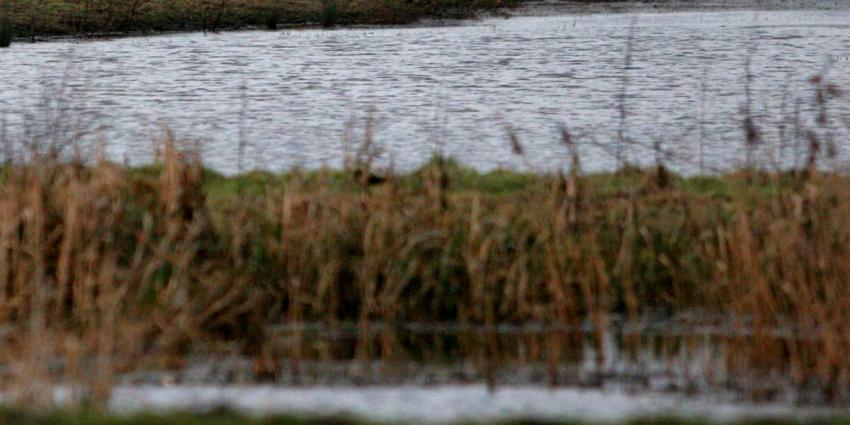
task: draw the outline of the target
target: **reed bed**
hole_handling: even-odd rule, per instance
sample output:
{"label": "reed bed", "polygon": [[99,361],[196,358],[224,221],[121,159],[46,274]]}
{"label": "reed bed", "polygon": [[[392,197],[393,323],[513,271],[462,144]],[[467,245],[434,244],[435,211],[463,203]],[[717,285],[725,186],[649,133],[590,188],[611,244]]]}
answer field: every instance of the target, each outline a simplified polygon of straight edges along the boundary
{"label": "reed bed", "polygon": [[[278,374],[280,361],[300,356],[296,349],[276,350],[272,326],[316,322],[332,326],[352,322],[366,331],[374,323],[451,323],[490,326],[505,324],[588,325],[602,332],[614,316],[635,322],[646,316],[693,317],[696,324],[718,320],[735,331],[725,346],[724,361],[741,376],[784,377],[800,388],[816,389],[820,401],[843,402],[850,394],[848,306],[850,175],[813,169],[784,172],[742,171],[721,176],[681,177],[662,167],[606,174],[581,174],[577,155],[570,174],[475,173],[440,157],[410,175],[376,174],[369,170],[294,172],[283,175],[254,173],[228,178],[204,169],[198,156],[166,136],[157,167],[131,168],[102,160],[89,163],[41,155],[4,167],[0,196],[0,364],[0,386],[17,401],[49,403],[50,384],[69,383],[80,402],[104,401],[119,374],[147,367],[178,367],[193,349],[237,351]],[[540,358],[558,359],[569,338],[543,344]],[[362,348],[363,357],[381,355]]]}

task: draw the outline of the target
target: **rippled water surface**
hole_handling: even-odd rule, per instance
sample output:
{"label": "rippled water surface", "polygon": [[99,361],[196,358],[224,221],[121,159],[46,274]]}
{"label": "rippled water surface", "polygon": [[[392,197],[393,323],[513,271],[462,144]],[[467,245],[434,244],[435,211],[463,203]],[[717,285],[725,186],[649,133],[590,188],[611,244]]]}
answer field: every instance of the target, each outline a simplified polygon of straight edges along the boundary
{"label": "rippled water surface", "polygon": [[[796,106],[804,120],[813,107],[810,77],[824,69],[831,56],[828,78],[842,87],[850,87],[850,10],[814,11],[737,11],[529,16],[466,22],[456,26],[368,29],[257,31],[205,35],[193,34],[83,42],[18,43],[0,53],[0,110],[4,110],[9,134],[21,132],[24,113],[45,117],[44,97],[64,98],[82,128],[102,127],[95,137],[109,141],[112,156],[140,163],[151,159],[151,140],[166,124],[180,137],[202,141],[207,164],[226,172],[237,171],[241,140],[246,166],[277,170],[295,166],[340,165],[346,140],[361,140],[369,115],[385,159],[401,169],[418,166],[439,146],[451,156],[483,170],[502,166],[552,168],[565,163],[563,148],[558,144],[557,123],[568,124],[582,145],[585,165],[593,169],[610,168],[620,128],[633,143],[623,150],[630,157],[648,162],[654,155],[651,146],[659,146],[680,169],[698,170],[701,153],[705,167],[726,167],[742,160],[740,110],[745,98],[747,63],[752,71],[752,108],[774,158],[789,158],[795,151],[794,131],[787,129],[781,137],[778,122],[791,120]],[[833,132],[846,136],[850,103],[846,99],[832,100]],[[513,128],[527,147],[528,161],[512,157],[505,137],[507,125]],[[626,119],[622,122],[618,99],[623,96]],[[631,65],[626,69],[627,50],[631,50]]]}

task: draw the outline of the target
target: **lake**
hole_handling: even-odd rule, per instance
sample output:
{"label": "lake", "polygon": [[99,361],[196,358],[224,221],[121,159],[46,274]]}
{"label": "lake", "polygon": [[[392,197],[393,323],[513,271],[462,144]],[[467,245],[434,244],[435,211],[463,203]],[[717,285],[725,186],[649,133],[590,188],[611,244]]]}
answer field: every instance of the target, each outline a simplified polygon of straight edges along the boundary
{"label": "lake", "polygon": [[[417,167],[438,151],[482,170],[504,167],[548,170],[568,163],[557,125],[567,125],[579,145],[586,170],[611,170],[624,160],[648,165],[659,158],[681,172],[712,172],[744,164],[742,110],[748,105],[761,136],[757,159],[763,165],[800,163],[806,144],[795,122],[815,127],[812,75],[823,74],[838,87],[850,87],[850,8],[824,10],[734,10],[607,13],[575,13],[575,8],[546,7],[545,13],[518,13],[515,17],[464,21],[449,25],[396,28],[313,29],[172,35],[92,41],[69,40],[30,44],[18,43],[0,52],[0,110],[5,118],[7,139],[56,139],[53,121],[62,121],[61,131],[91,142],[107,141],[109,157],[137,164],[152,160],[152,143],[166,125],[175,135],[201,144],[206,165],[229,174],[251,168],[283,170],[293,167],[341,166],[344,152],[353,152],[370,126],[384,164],[405,170]],[[831,100],[829,127],[817,130],[847,136],[850,104],[846,97]],[[512,156],[507,133],[513,130],[525,147],[526,158]],[[843,167],[848,154],[840,145],[829,167]]]}

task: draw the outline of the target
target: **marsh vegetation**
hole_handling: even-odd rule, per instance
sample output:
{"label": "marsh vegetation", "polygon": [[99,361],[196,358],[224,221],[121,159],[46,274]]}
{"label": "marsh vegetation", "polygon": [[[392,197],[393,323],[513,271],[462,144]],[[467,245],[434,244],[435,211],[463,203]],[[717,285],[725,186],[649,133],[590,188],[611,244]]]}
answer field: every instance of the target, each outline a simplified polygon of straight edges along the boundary
{"label": "marsh vegetation", "polygon": [[2,12],[2,16],[0,16],[0,48],[10,47],[14,35],[13,26],[11,18],[11,4],[7,2],[2,3],[4,4],[0,4],[0,12]]}
{"label": "marsh vegetation", "polygon": [[[660,164],[652,169],[625,168],[615,173],[584,174],[569,131],[563,129],[563,150],[572,157],[571,171],[539,174],[499,171],[482,175],[438,156],[415,173],[400,175],[372,169],[367,140],[347,171],[295,171],[282,175],[257,172],[227,178],[205,169],[192,150],[165,135],[155,167],[130,168],[105,161],[62,160],[58,149],[32,149],[27,161],[6,166],[0,196],[0,316],[4,324],[2,355],[9,366],[1,377],[5,391],[32,403],[53,382],[73,382],[83,400],[103,400],[120,373],[146,366],[175,367],[194,346],[226,347],[254,360],[260,374],[283,377],[285,360],[305,354],[298,346],[279,345],[273,327],[311,322],[336,327],[349,322],[366,331],[375,323],[444,323],[490,327],[506,324],[591,327],[601,334],[616,316],[632,322],[648,317],[692,317],[694,326],[716,324],[730,331],[723,357],[733,371],[724,384],[747,388],[738,379],[775,376],[820,402],[840,402],[848,398],[846,287],[850,187],[846,173],[819,171],[818,154],[827,148],[813,135],[807,169],[774,172],[751,169],[717,176],[680,177]],[[557,363],[572,339],[548,336],[532,360]],[[387,352],[359,347],[355,359],[381,358]],[[492,342],[483,344],[485,357],[494,353]],[[522,143],[514,139],[516,155],[524,155]],[[770,398],[775,388],[751,395]]]}
{"label": "marsh vegetation", "polygon": [[[0,417],[26,424],[109,423],[119,420],[101,415],[120,385],[169,385],[190,382],[200,360],[210,372],[201,382],[290,385],[481,384],[491,391],[517,383],[556,388],[621,386],[629,390],[718,395],[738,400],[840,408],[850,400],[849,262],[850,173],[841,164],[841,150],[850,122],[835,105],[846,96],[824,73],[807,80],[812,99],[783,101],[776,145],[770,142],[766,120],[757,115],[749,60],[744,81],[745,96],[730,126],[740,133],[732,149],[743,161],[713,173],[703,172],[703,127],[699,126],[699,173],[679,173],[671,163],[678,160],[662,139],[645,146],[629,127],[635,26],[630,26],[618,87],[616,137],[603,143],[617,165],[608,171],[588,171],[584,147],[601,142],[560,124],[551,152],[562,166],[539,169],[530,158],[536,145],[508,124],[500,126],[508,150],[521,169],[475,170],[445,155],[437,142],[431,158],[413,169],[397,170],[382,160],[371,109],[359,132],[346,131],[341,167],[292,168],[278,173],[243,167],[246,149],[263,150],[244,130],[245,106],[239,114],[237,173],[225,175],[204,163],[202,142],[178,137],[165,126],[153,142],[153,162],[143,166],[116,163],[103,136],[95,144],[63,92],[45,95],[39,111],[24,115],[24,132],[7,131],[5,116],[0,134],[4,162],[0,176],[0,391],[6,404],[26,411],[0,411]],[[38,3],[56,8],[52,29],[30,29],[31,34],[140,29],[145,10],[183,5],[138,1],[110,10],[110,2]],[[209,31],[263,21],[271,27],[290,18],[262,15],[231,22],[248,3],[206,3],[202,18],[173,18]],[[253,419],[222,412],[214,416],[142,416],[125,420],[138,423],[305,423],[298,419]],[[322,1],[309,15],[324,25],[344,24],[348,6]],[[55,405],[59,388],[65,405],[93,410],[37,415],[32,409]],[[640,149],[654,159],[638,161],[626,152]],[[21,29],[21,10],[16,11],[14,28]],[[786,103],[798,105],[793,114],[784,109]]]}
{"label": "marsh vegetation", "polygon": [[175,1],[145,0],[4,0],[4,13],[14,34],[20,37],[34,38],[55,35],[89,36],[122,33],[146,33],[168,31],[213,31],[244,28],[261,28],[274,29],[283,25],[320,24],[326,26],[341,24],[404,24],[426,17],[469,17],[477,11],[510,5],[502,0],[321,0],[179,0]]}

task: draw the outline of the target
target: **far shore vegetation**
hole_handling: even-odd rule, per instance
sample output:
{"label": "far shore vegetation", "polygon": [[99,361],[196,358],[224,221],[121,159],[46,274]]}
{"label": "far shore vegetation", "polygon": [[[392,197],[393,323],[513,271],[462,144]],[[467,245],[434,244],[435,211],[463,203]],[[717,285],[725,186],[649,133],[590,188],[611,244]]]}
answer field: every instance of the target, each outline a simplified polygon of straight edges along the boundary
{"label": "far shore vegetation", "polygon": [[249,28],[276,29],[283,26],[302,25],[319,25],[329,27],[340,25],[369,24],[407,24],[423,18],[463,18],[473,16],[476,12],[508,6],[518,0],[0,0],[0,45],[12,36],[33,39],[49,36],[97,36],[117,34],[139,34],[176,31],[216,31]]}

